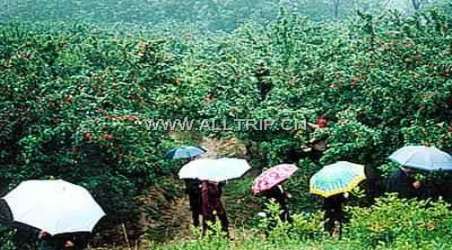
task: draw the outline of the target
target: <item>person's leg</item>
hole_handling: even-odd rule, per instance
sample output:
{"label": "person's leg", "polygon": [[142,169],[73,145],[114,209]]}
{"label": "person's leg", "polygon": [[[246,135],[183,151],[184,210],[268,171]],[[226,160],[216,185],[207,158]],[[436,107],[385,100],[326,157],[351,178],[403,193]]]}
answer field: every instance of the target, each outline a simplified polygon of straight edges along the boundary
{"label": "person's leg", "polygon": [[193,225],[194,227],[198,227],[200,226],[199,211],[196,211],[196,209],[193,209],[192,212],[192,217]]}
{"label": "person's leg", "polygon": [[208,225],[207,220],[206,221],[203,217],[202,224],[202,235],[204,236],[206,233],[208,229]]}
{"label": "person's leg", "polygon": [[219,200],[216,205],[217,205],[215,211],[216,209],[216,213],[220,221],[222,231],[226,233],[229,238],[229,233],[228,229],[229,227],[229,223],[226,212],[222,203],[221,204],[221,200]]}
{"label": "person's leg", "polygon": [[228,237],[229,235],[229,230],[228,232],[229,224],[229,223],[226,213],[222,212],[224,213],[219,213],[218,215],[221,225],[222,231],[226,233]]}
{"label": "person's leg", "polygon": [[340,238],[341,234],[341,225],[340,221],[336,220],[334,220],[333,223],[333,227],[331,231],[331,234],[332,236]]}
{"label": "person's leg", "polygon": [[324,229],[325,231],[330,233],[331,234],[333,233],[334,227],[334,219],[330,216],[326,215],[324,219]]}
{"label": "person's leg", "polygon": [[200,221],[199,217],[201,213],[201,209],[199,197],[198,197],[194,195],[189,195],[189,199],[190,207],[192,214],[192,220],[193,224],[195,227],[199,227],[200,223]]}
{"label": "person's leg", "polygon": [[267,227],[265,233],[266,237],[270,236],[271,232],[276,228],[278,222],[277,218],[272,217],[274,216],[269,216],[268,219],[267,224],[268,222]]}
{"label": "person's leg", "polygon": [[289,212],[287,208],[283,210],[280,216],[282,222],[286,222],[291,223],[293,222],[293,219],[291,217]]}
{"label": "person's leg", "polygon": [[209,231],[211,228],[209,224],[214,224],[215,222],[215,217],[212,215],[203,215],[202,224],[202,234],[205,235],[208,229]]}
{"label": "person's leg", "polygon": [[336,237],[340,237],[341,231],[341,223],[343,219],[343,215],[340,210],[333,210],[329,215],[329,231],[331,235]]}

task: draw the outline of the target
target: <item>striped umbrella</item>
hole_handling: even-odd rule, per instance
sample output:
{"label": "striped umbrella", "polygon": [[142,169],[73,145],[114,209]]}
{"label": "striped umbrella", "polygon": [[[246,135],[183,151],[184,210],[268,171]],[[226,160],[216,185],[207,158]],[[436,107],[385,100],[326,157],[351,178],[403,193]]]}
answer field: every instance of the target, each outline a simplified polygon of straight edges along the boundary
{"label": "striped umbrella", "polygon": [[356,164],[344,161],[340,161],[334,164],[325,166],[319,171],[311,177],[310,182],[310,193],[316,194],[325,197],[329,197],[333,195],[350,191],[358,185],[362,181],[366,178],[364,169],[363,165]]}

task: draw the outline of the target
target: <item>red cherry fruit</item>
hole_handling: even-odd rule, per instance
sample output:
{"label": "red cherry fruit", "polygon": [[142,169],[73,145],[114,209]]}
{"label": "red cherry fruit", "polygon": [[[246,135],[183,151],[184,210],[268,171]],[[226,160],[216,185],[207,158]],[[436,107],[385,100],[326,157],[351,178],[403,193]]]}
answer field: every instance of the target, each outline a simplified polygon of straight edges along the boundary
{"label": "red cherry fruit", "polygon": [[113,135],[109,134],[104,134],[103,136],[104,140],[109,141],[113,140],[114,136],[113,138]]}

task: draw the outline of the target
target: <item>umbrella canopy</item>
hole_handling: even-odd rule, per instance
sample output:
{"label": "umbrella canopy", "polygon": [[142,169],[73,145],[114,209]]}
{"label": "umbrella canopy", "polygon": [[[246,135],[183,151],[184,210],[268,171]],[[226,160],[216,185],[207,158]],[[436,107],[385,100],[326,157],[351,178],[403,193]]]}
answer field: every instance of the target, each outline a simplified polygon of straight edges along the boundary
{"label": "umbrella canopy", "polygon": [[203,154],[207,151],[206,150],[200,147],[192,146],[180,146],[182,147],[175,148],[171,150],[166,154],[166,158],[171,159],[181,159],[192,158]]}
{"label": "umbrella canopy", "polygon": [[252,188],[253,194],[257,194],[270,189],[286,180],[295,173],[299,169],[293,164],[280,164],[269,169],[260,174],[254,181]]}
{"label": "umbrella canopy", "polygon": [[344,161],[340,161],[334,164],[325,166],[319,171],[311,177],[310,182],[310,191],[311,193],[320,195],[324,197],[329,197],[333,195],[350,191],[358,185],[362,180],[366,179],[365,173],[363,165],[356,164]]}
{"label": "umbrella canopy", "polygon": [[12,213],[8,205],[4,199],[0,199],[0,224],[4,224],[9,225],[13,223],[13,218]]}
{"label": "umbrella canopy", "polygon": [[431,171],[448,170],[452,170],[452,158],[449,154],[438,149],[434,147],[418,146],[406,146],[399,149],[390,155],[388,158],[404,166],[410,167],[418,169]]}
{"label": "umbrella canopy", "polygon": [[251,168],[247,161],[242,159],[230,158],[222,158],[220,159],[200,159],[192,161],[187,164],[183,166],[179,172],[179,178],[184,179],[192,179],[207,180],[212,181],[219,182],[232,179],[239,178],[247,172]]}
{"label": "umbrella canopy", "polygon": [[46,231],[52,235],[64,233],[85,232],[91,232],[96,224],[105,214],[101,207],[95,201],[88,191],[84,188],[62,180],[33,180],[23,182],[4,197],[3,198],[9,206],[14,221],[28,225]]}

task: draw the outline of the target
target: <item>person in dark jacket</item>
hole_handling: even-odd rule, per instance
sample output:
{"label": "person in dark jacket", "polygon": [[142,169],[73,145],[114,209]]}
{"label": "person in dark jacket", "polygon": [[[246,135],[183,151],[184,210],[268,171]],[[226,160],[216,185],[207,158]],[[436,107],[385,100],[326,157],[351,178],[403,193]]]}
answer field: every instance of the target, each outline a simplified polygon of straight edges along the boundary
{"label": "person in dark jacket", "polygon": [[81,250],[86,249],[88,244],[87,238],[88,234],[86,233],[73,233],[61,234],[53,236],[44,231],[40,231],[38,237],[39,241],[38,242],[38,250]]}
{"label": "person in dark jacket", "polygon": [[[0,224],[7,226],[13,229],[14,233],[12,239],[13,244],[17,249],[26,250],[31,250],[36,248],[34,246],[37,234],[38,234],[39,230],[24,224],[16,222],[14,222],[12,213],[7,203],[4,199],[0,199]],[[0,248],[1,250],[1,245]]]}
{"label": "person in dark jacket", "polygon": [[40,250],[57,250],[64,249],[63,247],[68,246],[66,247],[71,247],[75,244],[71,241],[65,242],[62,238],[58,237],[51,236],[50,234],[45,231],[40,231],[38,235],[38,245],[37,249]]}
{"label": "person in dark jacket", "polygon": [[333,236],[341,236],[342,223],[344,222],[345,216],[343,209],[343,204],[346,200],[348,195],[343,193],[341,193],[326,198],[324,199],[323,208],[325,212],[324,216],[325,222],[325,230],[329,232]]}
{"label": "person in dark jacket", "polygon": [[219,221],[220,220],[222,231],[228,235],[228,231],[229,223],[225,210],[221,201],[221,197],[222,191],[219,183],[207,181],[203,181],[201,186],[202,202],[203,227],[203,235],[209,228],[209,223],[215,224],[218,216]]}
{"label": "person in dark jacket", "polygon": [[415,174],[414,170],[406,168],[400,168],[391,175],[387,180],[386,191],[393,193],[398,193],[400,198],[414,198],[420,195],[420,189],[422,186],[422,182],[415,180],[414,175]]}
{"label": "person in dark jacket", "polygon": [[192,218],[193,224],[196,228],[200,226],[200,217],[202,213],[201,194],[201,183],[199,180],[195,179],[185,179],[185,191],[189,198],[189,203],[190,209],[192,213]]}
{"label": "person in dark jacket", "polygon": [[287,222],[291,223],[293,221],[290,215],[287,201],[289,197],[289,193],[285,192],[281,185],[277,185],[262,193],[269,201],[272,201],[278,204],[280,209],[279,216],[282,222]]}
{"label": "person in dark jacket", "polygon": [[13,228],[15,232],[12,240],[14,244],[14,245],[17,249],[26,250],[35,250],[36,248],[36,240],[40,231],[39,229],[29,226],[28,225],[16,222],[11,222],[13,223],[8,224]]}

